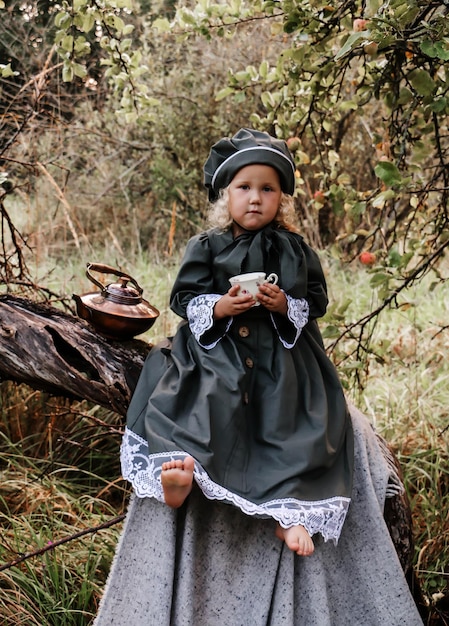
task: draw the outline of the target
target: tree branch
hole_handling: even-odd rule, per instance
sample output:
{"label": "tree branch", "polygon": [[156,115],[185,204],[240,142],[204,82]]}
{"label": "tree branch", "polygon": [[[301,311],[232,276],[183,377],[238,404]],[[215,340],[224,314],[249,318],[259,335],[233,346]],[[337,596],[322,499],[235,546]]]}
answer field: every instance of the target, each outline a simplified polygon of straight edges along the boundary
{"label": "tree branch", "polygon": [[122,342],[109,340],[98,334],[85,321],[45,304],[39,304],[10,295],[0,296],[0,380],[12,380],[55,395],[87,400],[124,415],[146,356],[151,348],[147,343],[137,340]]}
{"label": "tree branch", "polygon": [[56,541],[50,542],[45,546],[41,548],[25,554],[23,554],[19,557],[9,562],[0,565],[0,572],[7,570],[19,564],[28,559],[39,556],[64,544],[78,539],[86,535],[95,533],[108,528],[124,520],[126,514],[121,514],[97,526],[88,528]]}

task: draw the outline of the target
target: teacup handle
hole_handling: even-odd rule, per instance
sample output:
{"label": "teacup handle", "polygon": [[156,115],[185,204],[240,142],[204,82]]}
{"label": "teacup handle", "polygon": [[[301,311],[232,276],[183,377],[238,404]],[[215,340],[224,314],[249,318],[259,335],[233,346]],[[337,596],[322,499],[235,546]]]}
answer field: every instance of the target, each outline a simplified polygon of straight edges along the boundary
{"label": "teacup handle", "polygon": [[278,280],[278,275],[275,273],[271,273],[265,280],[264,282],[267,283],[277,284]]}

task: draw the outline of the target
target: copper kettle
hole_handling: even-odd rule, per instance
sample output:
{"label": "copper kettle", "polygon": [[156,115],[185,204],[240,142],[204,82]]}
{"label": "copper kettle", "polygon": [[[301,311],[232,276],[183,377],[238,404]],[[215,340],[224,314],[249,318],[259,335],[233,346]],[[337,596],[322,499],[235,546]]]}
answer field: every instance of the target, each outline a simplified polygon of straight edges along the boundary
{"label": "copper kettle", "polygon": [[[107,265],[98,263],[87,263],[86,276],[100,288],[101,292],[91,292],[80,296],[73,294],[78,316],[88,321],[98,331],[108,338],[119,340],[127,340],[146,331],[152,326],[159,315],[159,311],[142,297],[143,290],[130,275]],[[105,286],[92,275],[91,271],[107,274],[112,274],[119,277],[119,281]]]}

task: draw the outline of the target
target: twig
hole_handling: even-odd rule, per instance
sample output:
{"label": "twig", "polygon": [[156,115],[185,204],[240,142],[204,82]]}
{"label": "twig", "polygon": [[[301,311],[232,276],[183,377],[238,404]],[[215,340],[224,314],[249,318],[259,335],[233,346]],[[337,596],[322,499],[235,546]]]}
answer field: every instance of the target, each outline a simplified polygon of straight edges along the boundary
{"label": "twig", "polygon": [[98,532],[99,531],[110,527],[124,520],[126,514],[122,514],[105,522],[95,527],[85,529],[62,539],[52,542],[50,542],[45,546],[32,552],[26,553],[14,560],[0,566],[0,572],[4,571],[21,563],[24,561],[33,557],[41,555],[59,546],[77,539],[89,534]]}
{"label": "twig", "polygon": [[80,248],[79,238],[74,226],[72,219],[70,215],[71,209],[70,205],[67,200],[64,193],[59,186],[53,177],[44,165],[40,162],[36,162],[36,164],[45,175],[49,181],[56,191],[57,195],[63,206],[66,219],[75,242],[77,249],[81,249]]}

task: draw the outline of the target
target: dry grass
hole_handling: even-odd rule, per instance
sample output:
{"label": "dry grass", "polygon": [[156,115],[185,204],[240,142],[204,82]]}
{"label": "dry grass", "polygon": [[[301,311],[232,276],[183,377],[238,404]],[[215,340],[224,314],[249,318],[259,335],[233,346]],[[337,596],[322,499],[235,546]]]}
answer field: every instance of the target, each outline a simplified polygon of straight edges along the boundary
{"label": "dry grass", "polygon": [[[372,329],[370,349],[357,370],[362,377],[355,378],[353,368],[345,362],[340,369],[349,396],[369,417],[394,448],[402,465],[413,512],[416,547],[416,571],[430,605],[448,591],[449,561],[449,484],[447,399],[449,395],[448,334],[445,328],[449,306],[449,290],[445,282],[429,297],[429,277],[404,296],[399,308],[384,312]],[[128,488],[119,480],[118,452],[121,423],[117,416],[83,403],[72,403],[4,382],[1,386],[0,449],[0,468],[2,484],[0,503],[0,564],[86,528],[92,528],[124,511]],[[5,624],[42,625],[42,615],[46,616],[46,624],[83,625],[92,623],[121,525],[117,525],[56,548],[0,573],[0,613]],[[178,258],[164,258],[157,263],[140,255],[131,262],[120,263],[109,248],[96,254],[96,260],[118,266],[132,274],[144,288],[144,296],[161,310],[161,317],[151,330],[148,339],[155,341],[174,332],[177,320],[168,307],[169,291],[175,276]],[[331,323],[346,324],[359,318],[376,305],[376,294],[369,286],[367,270],[355,261],[347,266],[323,256],[329,284],[331,301],[346,313]],[[83,273],[87,257],[72,253],[69,262],[56,264],[50,257],[35,269],[37,276],[70,299],[71,293],[82,293],[93,288]],[[353,346],[350,339],[338,349],[349,354]]]}
{"label": "dry grass", "polygon": [[[447,323],[449,308],[449,284],[442,281],[434,291],[430,288],[436,277],[429,275],[401,297],[398,308],[386,310],[376,322],[371,334],[370,349],[361,365],[363,386],[356,385],[351,367],[342,372],[352,400],[365,412],[381,434],[391,443],[403,468],[405,483],[412,509],[416,548],[415,569],[430,604],[449,592],[449,425],[447,405],[449,394],[449,335]],[[369,272],[356,262],[342,272],[339,265],[329,264],[331,299],[342,302],[349,292],[353,300],[346,310],[345,323],[362,316],[378,305],[376,293],[369,288]],[[447,261],[441,269],[442,276],[448,276]]]}

